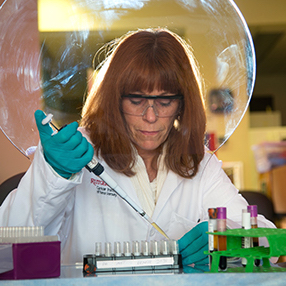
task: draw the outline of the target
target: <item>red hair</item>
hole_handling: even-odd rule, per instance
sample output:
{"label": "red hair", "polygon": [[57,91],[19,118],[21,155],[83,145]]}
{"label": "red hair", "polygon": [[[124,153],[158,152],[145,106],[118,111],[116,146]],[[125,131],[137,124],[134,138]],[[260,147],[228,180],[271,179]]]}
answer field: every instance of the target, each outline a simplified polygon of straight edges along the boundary
{"label": "red hair", "polygon": [[123,115],[120,110],[121,95],[136,91],[144,91],[151,92],[155,89],[162,90],[172,93],[179,93],[183,95],[183,102],[180,113],[177,119],[179,123],[179,128],[172,127],[166,142],[167,151],[165,161],[168,168],[183,177],[190,178],[198,172],[198,166],[204,155],[204,137],[206,122],[205,110],[202,96],[201,81],[195,61],[190,49],[186,42],[177,35],[165,29],[148,29],[129,33],[120,39],[108,56],[96,77],[95,82],[87,99],[83,109],[81,125],[89,131],[97,156],[101,156],[112,169],[130,176],[134,175],[132,168],[135,161],[134,152],[127,130]]}

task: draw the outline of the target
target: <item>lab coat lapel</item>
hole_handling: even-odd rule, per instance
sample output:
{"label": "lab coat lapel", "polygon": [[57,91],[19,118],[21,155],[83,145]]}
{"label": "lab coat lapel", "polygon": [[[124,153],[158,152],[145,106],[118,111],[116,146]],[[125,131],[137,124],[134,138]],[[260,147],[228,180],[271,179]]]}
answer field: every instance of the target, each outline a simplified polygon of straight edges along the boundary
{"label": "lab coat lapel", "polygon": [[175,190],[180,184],[183,180],[183,178],[174,173],[174,172],[170,170],[169,169],[168,174],[164,183],[161,191],[152,217],[153,221],[156,221],[161,212],[172,194]]}
{"label": "lab coat lapel", "polygon": [[113,177],[112,178],[125,192],[138,206],[142,207],[135,190],[131,181],[130,178],[123,174],[118,173],[113,170],[104,162],[102,162],[102,166],[103,165],[105,170],[109,176]]}

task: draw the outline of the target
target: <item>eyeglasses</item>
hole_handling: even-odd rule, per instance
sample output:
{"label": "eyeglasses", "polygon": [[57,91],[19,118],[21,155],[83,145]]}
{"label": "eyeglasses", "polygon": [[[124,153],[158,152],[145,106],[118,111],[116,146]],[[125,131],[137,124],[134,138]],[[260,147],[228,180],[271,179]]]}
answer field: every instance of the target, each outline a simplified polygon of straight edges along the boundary
{"label": "eyeglasses", "polygon": [[[171,117],[175,115],[179,110],[180,102],[183,98],[183,95],[179,94],[173,95],[152,95],[132,94],[122,95],[122,109],[123,113],[130,115],[137,116],[143,116],[147,111],[149,107],[152,107],[156,116],[159,117]],[[152,104],[148,103],[152,100]]]}

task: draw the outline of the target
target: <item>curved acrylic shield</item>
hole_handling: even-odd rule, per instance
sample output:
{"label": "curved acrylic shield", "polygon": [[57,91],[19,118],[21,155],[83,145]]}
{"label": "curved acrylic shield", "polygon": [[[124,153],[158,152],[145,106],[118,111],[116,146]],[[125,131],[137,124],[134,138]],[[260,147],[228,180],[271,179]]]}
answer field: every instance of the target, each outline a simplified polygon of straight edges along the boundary
{"label": "curved acrylic shield", "polygon": [[255,61],[252,40],[246,24],[238,9],[232,1],[200,0],[139,0],[121,1],[99,0],[68,0],[62,1],[40,0],[27,0],[25,1],[5,1],[0,10],[0,46],[1,52],[0,73],[0,125],[5,134],[20,151],[28,157],[32,146],[37,145],[38,135],[33,116],[34,111],[39,108],[54,114],[54,119],[59,126],[79,119],[84,95],[89,87],[89,78],[94,55],[101,46],[131,30],[152,27],[165,27],[179,34],[191,44],[205,82],[205,100],[207,115],[207,136],[211,139],[213,135],[221,141],[215,146],[210,146],[210,150],[216,150],[229,138],[241,120],[247,108],[253,89],[255,77]]}

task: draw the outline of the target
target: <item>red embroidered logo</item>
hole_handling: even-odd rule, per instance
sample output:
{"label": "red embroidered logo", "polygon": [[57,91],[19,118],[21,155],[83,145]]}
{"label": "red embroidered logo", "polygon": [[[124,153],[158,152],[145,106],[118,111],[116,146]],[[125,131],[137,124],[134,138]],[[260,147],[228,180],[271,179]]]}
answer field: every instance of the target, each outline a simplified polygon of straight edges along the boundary
{"label": "red embroidered logo", "polygon": [[92,178],[91,179],[91,183],[96,186],[99,185],[107,186],[107,185],[104,181]]}

